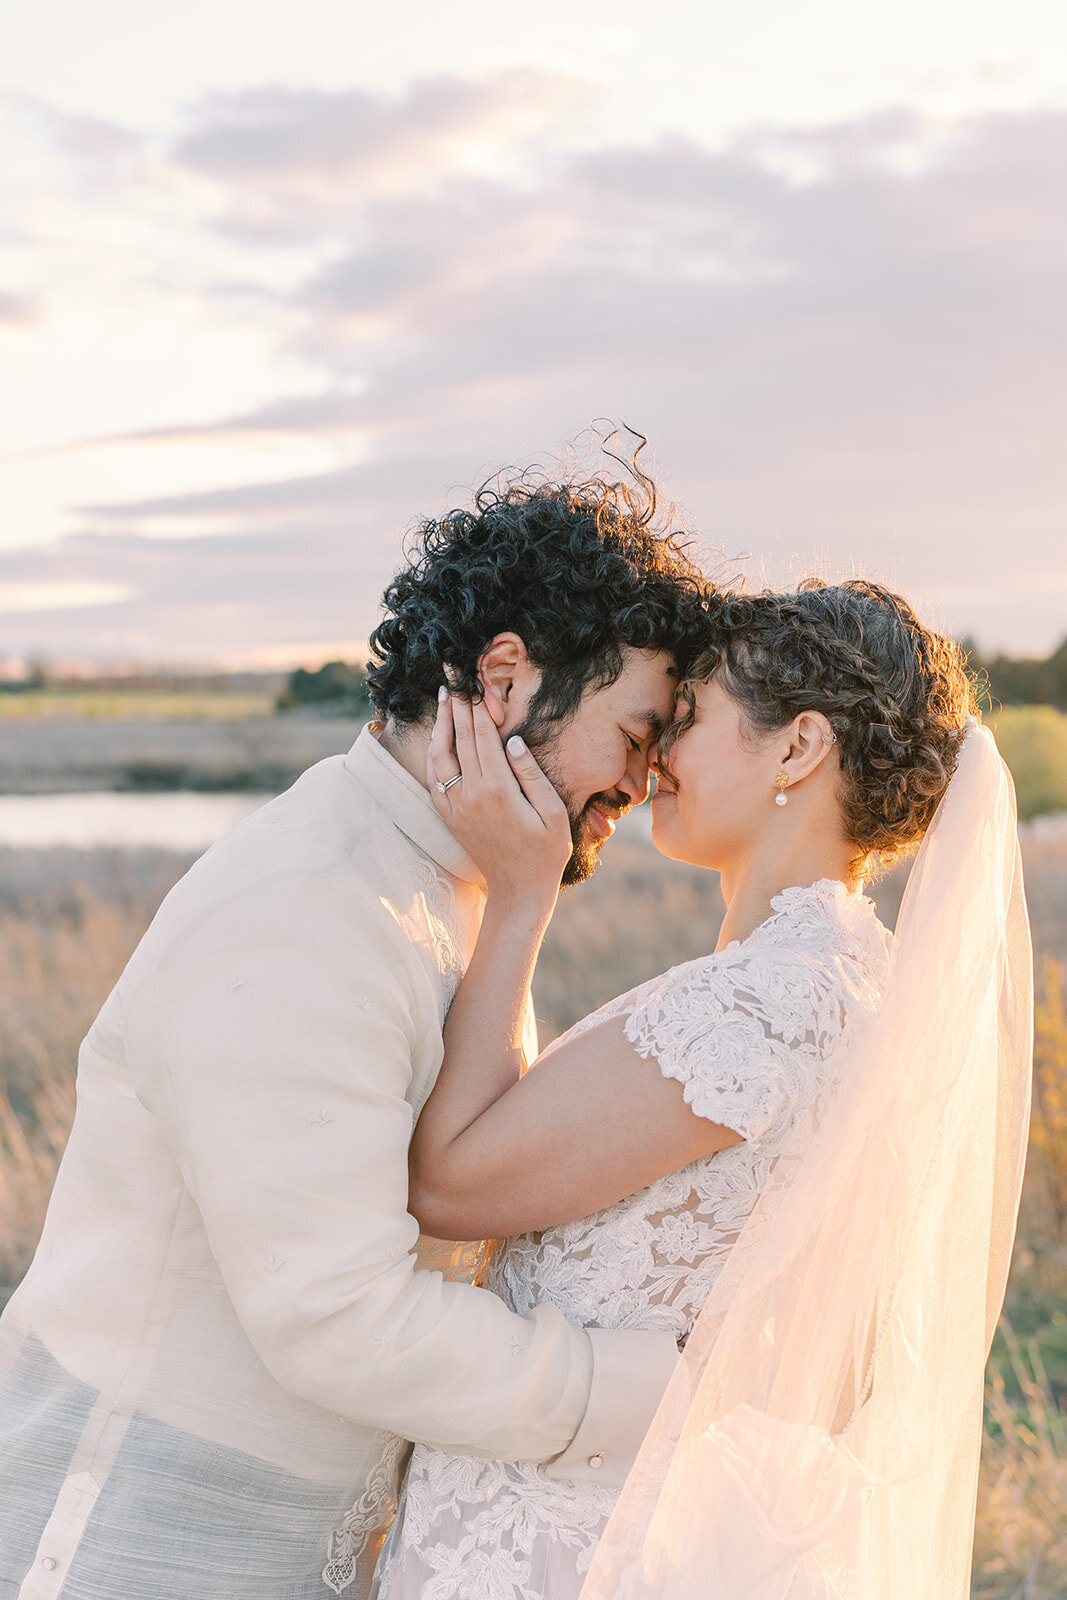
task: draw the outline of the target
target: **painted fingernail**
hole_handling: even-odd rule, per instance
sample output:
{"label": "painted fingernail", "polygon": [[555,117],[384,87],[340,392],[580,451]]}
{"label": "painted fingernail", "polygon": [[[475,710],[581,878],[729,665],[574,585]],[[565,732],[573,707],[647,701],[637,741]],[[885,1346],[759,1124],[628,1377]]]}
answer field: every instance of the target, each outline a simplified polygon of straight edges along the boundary
{"label": "painted fingernail", "polygon": [[507,749],[510,755],[517,757],[520,756],[526,752],[526,745],[520,735],[512,735],[507,742]]}
{"label": "painted fingernail", "polygon": [[438,697],[439,703],[444,703],[448,698],[448,688],[444,685],[440,685],[438,692]]}

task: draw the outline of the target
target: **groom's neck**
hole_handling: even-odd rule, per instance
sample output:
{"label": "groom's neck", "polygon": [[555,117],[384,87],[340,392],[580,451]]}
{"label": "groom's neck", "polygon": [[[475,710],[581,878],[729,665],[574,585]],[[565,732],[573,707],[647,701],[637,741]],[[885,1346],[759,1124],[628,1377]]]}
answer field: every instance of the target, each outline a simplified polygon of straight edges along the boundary
{"label": "groom's neck", "polygon": [[414,724],[400,723],[391,718],[376,732],[379,743],[406,771],[425,787],[428,749],[432,730],[432,720],[428,719]]}

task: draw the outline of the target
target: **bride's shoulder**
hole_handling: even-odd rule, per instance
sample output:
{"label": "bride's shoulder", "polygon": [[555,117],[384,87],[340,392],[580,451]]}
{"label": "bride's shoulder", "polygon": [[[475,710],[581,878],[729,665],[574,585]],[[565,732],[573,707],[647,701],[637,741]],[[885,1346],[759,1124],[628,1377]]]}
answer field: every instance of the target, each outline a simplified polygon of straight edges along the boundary
{"label": "bride's shoulder", "polygon": [[758,996],[762,974],[775,990],[782,975],[792,968],[798,971],[839,973],[861,968],[877,981],[887,970],[892,936],[879,919],[873,900],[848,889],[841,881],[826,878],[809,885],[788,887],[771,899],[771,915],[745,938],[736,940],[715,951],[673,967],[624,995],[614,1004],[627,1007],[641,1003],[655,993],[686,989],[727,989],[748,984]]}
{"label": "bride's shoulder", "polygon": [[825,1004],[843,992],[874,997],[881,988],[887,971],[891,936],[878,918],[873,902],[836,880],[823,879],[811,885],[787,888],[771,900],[772,915],[746,938],[673,966],[627,991],[576,1023],[564,1037],[569,1039],[613,1017],[651,1017],[680,1009],[709,1019],[736,1010],[766,1015],[780,1011],[785,995],[790,995],[789,1013],[794,1013],[804,994]]}
{"label": "bride's shoulder", "polygon": [[849,1022],[877,1009],[888,973],[890,936],[878,919],[872,902],[831,879],[785,890],[772,901],[771,915],[744,939],[672,968],[614,1001],[612,1011],[624,1018],[628,1038],[651,1051],[655,1038],[716,1034],[720,1043],[728,1036],[750,1047],[756,1034],[780,1040],[795,1048],[803,1040],[814,1041],[820,1055],[830,1049]]}
{"label": "bride's shoulder", "polygon": [[630,994],[622,1006],[625,1035],[641,1056],[656,1059],[664,1075],[681,1081],[687,1100],[698,1114],[736,1129],[751,1143],[782,1132],[828,1070],[826,1065],[843,1042],[868,1022],[878,1005],[888,967],[887,937],[870,904],[828,880],[776,896],[770,917],[747,937],[705,957],[675,968]]}
{"label": "bride's shoulder", "polygon": [[787,887],[771,899],[772,914],[741,946],[749,945],[755,950],[775,948],[801,956],[829,957],[844,956],[881,968],[887,965],[892,937],[880,920],[874,902],[867,896],[851,890],[839,879],[822,878],[809,885]]}

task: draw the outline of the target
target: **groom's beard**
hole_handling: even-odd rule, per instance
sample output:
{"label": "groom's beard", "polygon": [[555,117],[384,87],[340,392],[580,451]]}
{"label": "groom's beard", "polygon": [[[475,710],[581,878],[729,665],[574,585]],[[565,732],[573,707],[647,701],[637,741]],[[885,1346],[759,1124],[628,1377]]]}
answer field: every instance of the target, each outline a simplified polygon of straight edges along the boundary
{"label": "groom's beard", "polygon": [[590,838],[586,813],[594,806],[612,816],[625,814],[631,807],[630,797],[620,791],[600,793],[591,797],[578,811],[565,796],[571,828],[572,853],[561,877],[561,887],[565,888],[584,881],[595,871],[599,858],[599,852],[606,839],[600,837]]}
{"label": "groom's beard", "polygon": [[570,824],[572,852],[561,877],[561,887],[565,888],[585,881],[595,872],[604,838],[590,836],[588,813],[594,806],[612,816],[625,814],[633,805],[630,796],[620,790],[598,793],[582,801],[576,798],[564,782],[556,757],[558,738],[547,730],[545,723],[537,719],[530,719],[512,732],[522,737],[566,806]]}

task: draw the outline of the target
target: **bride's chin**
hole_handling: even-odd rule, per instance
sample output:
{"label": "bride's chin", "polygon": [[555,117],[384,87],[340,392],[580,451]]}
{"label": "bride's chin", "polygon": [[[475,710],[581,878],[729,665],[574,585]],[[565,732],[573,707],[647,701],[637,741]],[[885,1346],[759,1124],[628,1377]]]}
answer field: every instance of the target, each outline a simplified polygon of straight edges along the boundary
{"label": "bride's chin", "polygon": [[685,862],[689,860],[685,847],[684,831],[677,827],[677,818],[671,803],[669,813],[666,801],[672,801],[674,797],[664,797],[658,806],[656,802],[660,797],[656,796],[653,800],[651,823],[651,840],[658,852],[668,858]]}
{"label": "bride's chin", "polygon": [[709,868],[709,840],[703,837],[692,838],[679,820],[673,795],[664,795],[657,806],[658,795],[653,797],[651,820],[651,840],[658,852],[666,858],[703,868]]}

